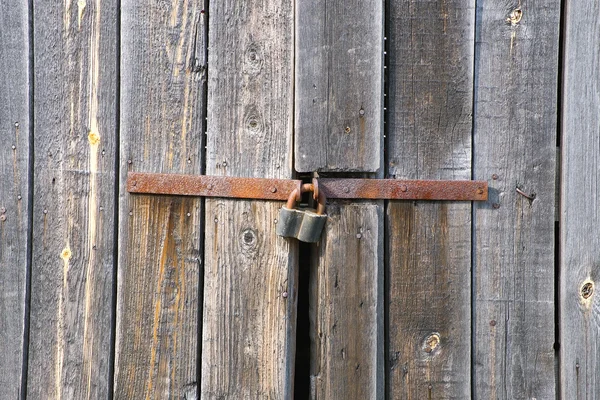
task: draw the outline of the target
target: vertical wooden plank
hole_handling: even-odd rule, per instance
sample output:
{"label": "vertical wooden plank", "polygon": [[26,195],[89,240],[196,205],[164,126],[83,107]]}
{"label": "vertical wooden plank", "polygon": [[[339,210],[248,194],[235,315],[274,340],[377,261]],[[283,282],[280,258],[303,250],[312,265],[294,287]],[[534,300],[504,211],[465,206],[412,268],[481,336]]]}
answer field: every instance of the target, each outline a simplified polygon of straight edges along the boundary
{"label": "vertical wooden plank", "polygon": [[560,2],[505,1],[496,3],[480,0],[477,4],[476,63],[474,129],[474,178],[490,181],[490,202],[474,204],[474,258],[473,262],[474,328],[474,397],[484,399],[504,399],[527,398],[550,399],[555,397],[554,304],[554,232],[558,50]]}
{"label": "vertical wooden plank", "polygon": [[382,71],[383,51],[383,0],[336,0],[332,1],[304,0],[297,2],[296,40],[297,58],[296,68],[295,169],[300,172],[325,171],[354,171],[375,172],[380,169],[383,143]]}
{"label": "vertical wooden plank", "polygon": [[[297,288],[297,242],[277,236],[274,230],[281,202],[206,199],[205,282],[203,322],[201,395],[203,399],[292,398],[293,390]],[[293,2],[289,0],[254,0],[244,1],[226,0],[210,4],[207,154],[207,175],[291,178],[293,59]]]}
{"label": "vertical wooden plank", "polygon": [[195,390],[197,382],[198,292],[201,258],[201,200],[197,198],[128,195],[124,185],[128,171],[198,174],[202,172],[202,143],[204,116],[204,89],[206,68],[204,31],[205,21],[203,2],[190,2],[183,0],[141,2],[130,0],[123,0],[121,12],[121,178],[119,260],[117,307],[117,333],[114,394],[117,399],[146,398],[182,398]]}
{"label": "vertical wooden plank", "polygon": [[598,88],[600,83],[600,20],[600,1],[570,1],[566,3],[564,39],[562,123],[562,176],[560,226],[560,386],[562,399],[587,399],[596,398],[600,392],[600,357],[598,351],[600,344],[600,301],[597,284],[600,279],[600,247],[598,229],[600,222],[598,211],[600,192],[598,177],[598,166],[600,162],[600,101]]}
{"label": "vertical wooden plank", "polygon": [[328,220],[322,240],[311,268],[310,297],[311,335],[311,399],[384,399],[383,324],[383,202],[354,203],[350,205],[333,204],[328,207]]}
{"label": "vertical wooden plank", "polygon": [[[298,171],[370,172],[369,177],[382,177],[383,113],[383,1],[297,1],[296,34],[295,166]],[[311,268],[310,282],[311,358],[311,399],[348,398],[384,399],[383,340],[383,200],[349,204],[342,202],[330,202],[330,217]]]}
{"label": "vertical wooden plank", "polygon": [[[470,284],[471,249],[471,206],[467,203],[389,201],[387,209],[388,283],[388,390],[390,399],[470,398],[471,295]],[[473,67],[474,2],[470,0],[449,0],[441,2],[420,1],[390,2],[387,16],[388,61],[388,175],[392,178],[417,179],[471,179],[471,150]]]}
{"label": "vertical wooden plank", "polygon": [[29,157],[30,153],[29,132],[29,95],[30,91],[29,72],[29,10],[26,2],[12,3],[2,2],[0,6],[0,134],[3,143],[0,149],[0,239],[0,328],[0,398],[15,399],[21,394],[25,320],[26,285],[29,239],[28,234],[30,209],[28,204],[29,180]]}
{"label": "vertical wooden plank", "polygon": [[113,275],[114,217],[113,208],[115,199],[114,174],[116,143],[116,9],[116,1],[65,2],[59,5],[52,0],[35,1],[34,14],[34,140],[33,259],[31,288],[30,345],[27,399],[82,398],[106,398],[109,393],[110,378]]}

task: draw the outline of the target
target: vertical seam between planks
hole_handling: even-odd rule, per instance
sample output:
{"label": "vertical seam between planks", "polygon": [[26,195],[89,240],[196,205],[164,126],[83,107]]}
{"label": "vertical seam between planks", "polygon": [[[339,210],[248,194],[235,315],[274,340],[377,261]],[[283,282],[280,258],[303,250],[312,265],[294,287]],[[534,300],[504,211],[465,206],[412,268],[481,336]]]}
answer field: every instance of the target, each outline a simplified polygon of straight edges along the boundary
{"label": "vertical seam between planks", "polygon": [[112,400],[114,396],[115,368],[116,354],[116,332],[117,310],[118,282],[119,256],[119,210],[120,186],[121,171],[120,170],[121,149],[120,130],[120,119],[121,101],[120,97],[121,77],[121,21],[122,13],[121,0],[116,0],[117,12],[116,10],[115,33],[115,67],[116,71],[115,76],[115,122],[114,179],[113,183],[114,187],[113,208],[113,252],[112,256],[113,260],[111,304],[111,320],[110,345],[108,387],[108,399]]}
{"label": "vertical seam between planks", "polygon": [[27,1],[28,15],[28,58],[29,62],[28,71],[28,121],[29,125],[28,130],[28,139],[29,143],[28,152],[28,186],[27,201],[28,205],[27,222],[27,237],[25,291],[24,319],[23,329],[21,378],[20,397],[23,400],[27,398],[27,388],[29,356],[30,316],[31,292],[31,280],[33,264],[33,227],[34,179],[34,89],[34,0]]}
{"label": "vertical seam between planks", "polygon": [[[204,287],[205,255],[205,231],[206,215],[205,217],[206,206],[205,197],[200,198],[200,219],[199,250],[198,293],[197,326],[198,326],[196,338],[197,342],[196,377],[196,388],[197,398],[201,398],[202,360],[203,317],[204,305]],[[201,34],[203,38],[204,47],[205,77],[202,87],[203,92],[202,97],[203,105],[201,127],[202,131],[200,149],[202,162],[200,167],[202,176],[206,173],[207,157],[206,145],[207,141],[208,92],[208,84],[209,64],[208,60],[209,46],[208,42],[209,38],[210,4],[210,0],[205,0],[202,4],[202,11],[204,14],[204,23]]]}
{"label": "vertical seam between planks", "polygon": [[[471,201],[471,258],[470,262],[471,266],[471,296],[470,303],[471,327],[470,332],[471,336],[470,373],[470,383],[471,399],[475,399],[476,391],[476,375],[475,371],[476,345],[476,281],[475,277],[476,273],[476,210],[477,206]],[[477,0],[473,0],[473,4],[474,8],[473,15],[474,24],[473,29],[473,53],[472,76],[472,97],[471,120],[471,180],[475,179],[476,175],[475,167],[476,163],[475,134],[475,117],[477,93],[477,69],[478,50],[477,43],[478,13]]]}

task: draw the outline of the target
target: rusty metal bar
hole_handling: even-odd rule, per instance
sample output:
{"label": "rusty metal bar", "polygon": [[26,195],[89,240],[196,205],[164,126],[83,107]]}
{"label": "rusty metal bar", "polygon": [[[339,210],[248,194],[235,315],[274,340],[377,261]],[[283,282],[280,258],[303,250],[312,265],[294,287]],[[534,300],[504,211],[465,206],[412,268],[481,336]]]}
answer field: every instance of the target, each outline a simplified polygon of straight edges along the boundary
{"label": "rusty metal bar", "polygon": [[286,200],[291,192],[296,188],[300,193],[302,181],[298,180],[233,177],[198,175],[166,174],[129,172],[127,182],[127,191],[133,193],[176,195],[211,197],[238,198],[272,200]]}
{"label": "rusty metal bar", "polygon": [[319,183],[320,190],[325,191],[327,198],[350,199],[386,199],[409,200],[443,200],[466,201],[486,201],[488,197],[488,185],[486,181],[432,180],[408,180],[386,179],[352,179],[320,178]]}
{"label": "rusty metal bar", "polygon": [[[302,182],[298,180],[191,175],[144,173],[129,172],[127,183],[127,191],[134,193],[197,196],[273,200],[287,200],[293,190],[301,191]],[[372,179],[321,178],[317,180],[319,190],[324,192],[327,198],[342,199],[438,200],[463,201],[486,201],[488,197],[488,185],[486,181],[421,180]]]}

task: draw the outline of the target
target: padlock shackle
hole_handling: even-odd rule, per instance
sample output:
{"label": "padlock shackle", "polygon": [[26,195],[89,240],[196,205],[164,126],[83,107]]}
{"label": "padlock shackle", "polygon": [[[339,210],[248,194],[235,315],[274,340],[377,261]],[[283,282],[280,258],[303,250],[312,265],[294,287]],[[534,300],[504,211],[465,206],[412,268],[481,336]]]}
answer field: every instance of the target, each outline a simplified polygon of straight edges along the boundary
{"label": "padlock shackle", "polygon": [[[286,205],[287,209],[294,209],[296,203],[301,197],[301,193],[310,192],[314,192],[314,185],[309,183],[301,185],[300,193],[298,193],[298,189],[293,190],[288,198]],[[322,215],[325,213],[326,203],[326,197],[323,191],[318,191],[318,199],[317,215]]]}

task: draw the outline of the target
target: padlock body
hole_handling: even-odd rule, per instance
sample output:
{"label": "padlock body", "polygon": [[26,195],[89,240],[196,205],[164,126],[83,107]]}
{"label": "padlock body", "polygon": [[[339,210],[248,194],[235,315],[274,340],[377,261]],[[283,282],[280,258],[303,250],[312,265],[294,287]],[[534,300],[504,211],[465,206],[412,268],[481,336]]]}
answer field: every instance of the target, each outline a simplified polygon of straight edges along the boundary
{"label": "padlock body", "polygon": [[284,206],[280,210],[279,219],[277,223],[276,232],[279,236],[295,238],[304,242],[314,243],[319,241],[324,225],[327,219],[327,215],[318,215],[314,209],[301,208],[299,209],[290,209]]}

